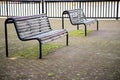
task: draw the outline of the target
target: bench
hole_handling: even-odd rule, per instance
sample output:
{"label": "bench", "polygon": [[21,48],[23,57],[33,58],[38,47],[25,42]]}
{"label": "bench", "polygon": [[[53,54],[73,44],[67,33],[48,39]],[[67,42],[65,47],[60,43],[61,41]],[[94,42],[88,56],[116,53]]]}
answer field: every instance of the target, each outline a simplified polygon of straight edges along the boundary
{"label": "bench", "polygon": [[39,44],[39,48],[40,50],[39,55],[39,59],[43,58],[42,57],[42,44],[47,42],[52,41],[63,36],[66,36],[66,44],[68,47],[68,32],[64,29],[54,30],[51,28],[49,20],[46,14],[38,14],[40,15],[27,16],[17,17],[7,18],[5,21],[5,35],[6,51],[6,57],[8,57],[8,45],[7,30],[7,24],[12,23],[14,24],[17,34],[19,39],[23,41],[36,40],[38,40]]}
{"label": "bench", "polygon": [[62,29],[64,29],[64,15],[67,14],[68,14],[70,21],[72,25],[77,25],[77,30],[79,30],[79,25],[83,24],[85,27],[85,36],[87,36],[87,25],[89,25],[93,23],[97,22],[97,32],[98,30],[98,20],[94,19],[90,19],[88,20],[85,16],[84,11],[83,13],[83,9],[74,9],[72,10],[67,10],[63,11],[62,16]]}

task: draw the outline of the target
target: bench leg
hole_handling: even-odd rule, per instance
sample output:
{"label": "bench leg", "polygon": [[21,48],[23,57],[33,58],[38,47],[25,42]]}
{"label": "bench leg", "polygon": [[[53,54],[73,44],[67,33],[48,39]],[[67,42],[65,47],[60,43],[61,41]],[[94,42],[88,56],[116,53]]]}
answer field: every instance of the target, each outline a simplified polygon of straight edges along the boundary
{"label": "bench leg", "polygon": [[62,13],[62,29],[64,29],[64,18]]}
{"label": "bench leg", "polygon": [[99,22],[97,20],[97,31],[100,29],[98,28]]}
{"label": "bench leg", "polygon": [[77,30],[79,30],[79,25],[77,25]]}
{"label": "bench leg", "polygon": [[86,24],[84,24],[85,28],[85,36],[87,36],[87,28]]}
{"label": "bench leg", "polygon": [[66,39],[66,46],[68,46],[68,34],[67,32]]}
{"label": "bench leg", "polygon": [[39,59],[42,59],[42,44],[39,40]]}
{"label": "bench leg", "polygon": [[5,39],[6,51],[6,57],[8,57],[8,43],[7,30],[7,24],[5,22]]}

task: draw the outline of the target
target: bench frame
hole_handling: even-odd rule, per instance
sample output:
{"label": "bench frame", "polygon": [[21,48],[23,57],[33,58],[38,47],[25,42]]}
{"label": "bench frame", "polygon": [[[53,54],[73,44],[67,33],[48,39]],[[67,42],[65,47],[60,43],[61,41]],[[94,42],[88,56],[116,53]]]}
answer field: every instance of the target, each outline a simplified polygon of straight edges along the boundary
{"label": "bench frame", "polygon": [[[18,27],[16,23],[16,20],[14,18],[8,18],[5,20],[5,45],[7,46],[5,48],[6,48],[6,57],[8,57],[8,31],[7,31],[7,24],[13,23],[15,27],[18,38],[23,41],[36,40],[39,42],[39,59],[41,59],[42,58],[42,44],[44,44],[42,42],[41,39],[38,38],[36,37],[36,38],[29,38],[29,39],[24,39],[20,37],[19,32],[17,28]],[[66,31],[64,34],[64,35],[66,35],[66,45],[68,46],[68,32]],[[27,19],[28,17],[31,17],[31,16],[17,17],[19,20],[20,18]],[[46,15],[47,16],[46,14],[39,14],[39,16]],[[32,16],[33,18],[35,15]],[[53,35],[52,37],[54,37]],[[50,28],[53,31],[51,28]],[[44,34],[44,33],[41,33]],[[49,21],[49,20],[48,20]],[[50,24],[50,23],[49,24]],[[47,32],[46,33],[47,33]],[[41,34],[40,34],[41,35]],[[61,34],[60,34],[61,35]],[[60,37],[61,37],[61,36]],[[52,41],[52,40],[51,41]]]}
{"label": "bench frame", "polygon": [[[77,25],[77,30],[79,30],[79,25],[82,25],[82,23],[85,27],[85,36],[87,36],[87,25],[89,25],[95,22],[97,22],[97,32],[99,30],[98,25],[98,23],[99,25],[98,20],[94,19],[93,20],[89,20],[87,19],[83,11],[83,9],[75,9],[71,10],[67,10],[63,11],[62,16],[62,29],[64,29],[64,17],[65,19],[64,15],[67,14],[68,14],[68,16],[72,25]],[[72,17],[71,19],[72,15],[71,17],[71,12],[74,13],[76,12],[77,10],[77,16],[79,16],[79,11],[83,13],[82,14],[84,21],[86,21],[86,22],[82,22],[80,21],[77,23],[72,22]],[[87,23],[87,21],[88,21],[90,22]],[[80,20],[80,19],[79,18],[79,20]]]}

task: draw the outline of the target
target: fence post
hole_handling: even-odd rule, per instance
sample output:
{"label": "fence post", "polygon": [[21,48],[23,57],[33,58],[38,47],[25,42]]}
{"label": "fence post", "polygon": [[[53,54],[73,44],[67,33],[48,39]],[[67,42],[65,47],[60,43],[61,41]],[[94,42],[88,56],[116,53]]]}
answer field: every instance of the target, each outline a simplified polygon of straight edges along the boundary
{"label": "fence post", "polygon": [[7,17],[8,19],[8,1],[6,0],[6,7]]}
{"label": "fence post", "polygon": [[118,20],[119,8],[119,0],[117,2],[117,9],[116,16],[116,20]]}
{"label": "fence post", "polygon": [[44,13],[44,0],[40,0],[42,1],[42,13]]}

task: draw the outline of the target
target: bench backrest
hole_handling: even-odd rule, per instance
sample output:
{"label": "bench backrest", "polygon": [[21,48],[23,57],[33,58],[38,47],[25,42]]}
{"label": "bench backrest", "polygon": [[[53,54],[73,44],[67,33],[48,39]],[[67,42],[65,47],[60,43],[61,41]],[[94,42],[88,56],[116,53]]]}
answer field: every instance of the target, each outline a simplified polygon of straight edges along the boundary
{"label": "bench backrest", "polygon": [[24,39],[27,38],[40,34],[47,32],[51,30],[50,24],[48,18],[46,14],[39,14],[41,15],[27,16],[23,17],[19,17],[9,18],[12,19],[16,29],[18,35],[20,39]]}
{"label": "bench backrest", "polygon": [[83,9],[74,9],[72,10],[66,10],[65,13],[67,13],[69,15],[71,23],[74,25],[75,23],[75,25],[81,23],[85,20],[86,20],[85,13],[84,15]]}

